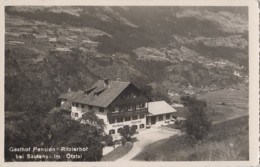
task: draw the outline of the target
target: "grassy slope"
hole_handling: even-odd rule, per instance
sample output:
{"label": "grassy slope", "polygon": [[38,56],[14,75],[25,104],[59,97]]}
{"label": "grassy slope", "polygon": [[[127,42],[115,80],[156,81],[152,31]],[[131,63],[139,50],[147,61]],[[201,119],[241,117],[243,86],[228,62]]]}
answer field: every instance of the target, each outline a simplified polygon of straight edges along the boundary
{"label": "grassy slope", "polygon": [[[208,105],[209,109],[208,115],[210,120],[216,123],[220,121],[231,120],[229,121],[214,125],[208,139],[204,141],[199,144],[192,143],[186,135],[175,138],[166,139],[161,141],[156,142],[151,145],[149,145],[138,155],[133,159],[138,160],[148,160],[152,161],[167,160],[165,161],[173,160],[177,161],[200,160],[244,160],[248,159],[248,118],[244,115],[248,115],[248,90],[218,90],[220,91],[209,92],[203,95],[199,95],[198,98],[206,100]],[[180,115],[184,116],[185,113],[179,113],[179,117]]]}
{"label": "grassy slope", "polygon": [[102,158],[102,161],[114,161],[124,156],[125,155],[132,149],[133,145],[132,143],[130,144],[128,144],[120,146],[115,149],[111,152],[106,155]]}
{"label": "grassy slope", "polygon": [[199,99],[207,100],[206,101],[209,108],[209,112],[208,115],[211,121],[216,122],[227,120],[235,118],[242,116],[248,115],[248,90],[218,90],[220,91],[209,92],[203,95],[198,96]]}
{"label": "grassy slope", "polygon": [[[207,114],[210,120],[215,123],[225,120],[228,120],[243,116],[248,115],[248,90],[217,90],[219,91],[208,92],[204,94],[198,96],[199,99],[204,100],[207,102],[208,110]],[[188,109],[180,108],[178,113],[174,114],[179,117],[186,117],[188,113]]]}
{"label": "grassy slope", "polygon": [[134,160],[159,161],[209,161],[207,160],[216,161],[246,160],[250,159],[249,158],[249,147],[248,124],[248,117],[246,116],[229,121],[214,125],[208,139],[196,144],[192,143],[187,135],[184,135],[179,137],[175,137],[159,141],[147,146],[144,150],[135,157]]}

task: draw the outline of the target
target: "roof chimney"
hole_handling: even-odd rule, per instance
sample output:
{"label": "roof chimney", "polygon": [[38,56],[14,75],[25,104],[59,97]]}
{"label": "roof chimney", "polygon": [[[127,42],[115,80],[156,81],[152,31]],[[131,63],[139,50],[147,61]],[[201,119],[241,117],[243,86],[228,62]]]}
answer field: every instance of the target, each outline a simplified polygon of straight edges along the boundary
{"label": "roof chimney", "polygon": [[109,84],[109,79],[104,79],[104,85],[106,88]]}
{"label": "roof chimney", "polygon": [[72,90],[69,88],[68,91],[69,92]]}

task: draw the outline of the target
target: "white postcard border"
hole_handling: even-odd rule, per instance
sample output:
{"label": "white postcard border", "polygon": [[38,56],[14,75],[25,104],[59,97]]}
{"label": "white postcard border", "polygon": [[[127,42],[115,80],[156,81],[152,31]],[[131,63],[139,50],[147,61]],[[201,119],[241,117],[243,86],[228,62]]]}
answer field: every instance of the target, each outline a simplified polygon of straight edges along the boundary
{"label": "white postcard border", "polygon": [[[259,132],[259,47],[259,32],[258,28],[259,22],[259,14],[257,6],[258,4],[256,0],[199,0],[195,1],[189,0],[176,1],[170,0],[145,0],[141,1],[135,0],[76,0],[72,1],[66,0],[28,0],[24,1],[18,0],[5,0],[1,2],[0,11],[0,21],[1,27],[0,32],[0,36],[1,64],[1,70],[0,74],[1,80],[1,95],[0,97],[1,101],[0,106],[2,110],[1,115],[1,148],[0,166],[17,166],[21,167],[26,166],[78,166],[157,166],[155,167],[162,166],[255,166],[258,162]],[[5,41],[4,39],[5,25],[4,18],[5,20],[4,6],[22,6],[24,5],[35,6],[248,6],[249,8],[249,74],[249,117],[250,157],[250,161],[224,161],[182,162],[175,161],[169,162],[138,162],[126,161],[125,163],[111,162],[4,162],[4,45]]]}

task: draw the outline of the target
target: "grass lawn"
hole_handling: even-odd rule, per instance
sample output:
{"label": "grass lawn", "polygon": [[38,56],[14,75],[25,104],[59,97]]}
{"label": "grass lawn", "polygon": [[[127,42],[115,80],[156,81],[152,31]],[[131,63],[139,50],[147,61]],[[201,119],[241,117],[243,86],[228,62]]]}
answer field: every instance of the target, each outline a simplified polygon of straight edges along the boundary
{"label": "grass lawn", "polygon": [[249,97],[248,99],[249,94],[248,90],[218,90],[220,91],[209,92],[203,95],[198,96],[198,99],[201,99],[206,101],[209,109],[208,115],[210,120],[213,122],[217,122],[231,119],[243,116],[248,115],[248,107]]}
{"label": "grass lawn", "polygon": [[111,152],[104,156],[103,157],[101,160],[102,161],[114,161],[124,156],[125,155],[132,149],[133,145],[132,143],[128,143],[128,144],[120,146],[119,146],[116,148]]}
{"label": "grass lawn", "polygon": [[[207,110],[207,114],[210,120],[210,121],[215,122],[221,122],[221,121],[233,119],[239,117],[248,115],[248,90],[220,90],[218,91],[208,92],[204,94],[197,97],[198,99],[205,100],[207,103],[208,108]],[[186,108],[177,108],[177,112],[178,111],[175,115],[179,117],[186,117],[188,113],[188,109]]]}
{"label": "grass lawn", "polygon": [[249,141],[248,120],[248,116],[244,116],[236,119],[213,125],[212,129],[207,139],[200,142],[195,143],[186,135],[171,138],[162,140],[151,144],[145,147],[144,150],[135,157],[134,160],[145,161],[229,161],[236,160],[236,161],[249,159]]}

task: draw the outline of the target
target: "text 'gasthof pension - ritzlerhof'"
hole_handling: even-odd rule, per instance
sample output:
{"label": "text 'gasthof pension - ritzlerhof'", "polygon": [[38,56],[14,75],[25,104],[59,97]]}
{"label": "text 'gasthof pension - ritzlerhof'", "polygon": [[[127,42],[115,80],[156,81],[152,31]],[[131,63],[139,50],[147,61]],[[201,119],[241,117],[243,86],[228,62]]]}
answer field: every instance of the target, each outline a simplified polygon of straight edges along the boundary
{"label": "text 'gasthof pension - ritzlerhof'", "polygon": [[[47,160],[55,160],[65,159],[69,160],[82,159],[82,153],[88,151],[88,147],[69,147],[63,146],[61,147],[11,147],[9,148],[10,154],[15,154],[15,160],[19,161],[20,160],[38,160],[42,161]],[[63,159],[62,157],[63,155],[64,157]]]}

